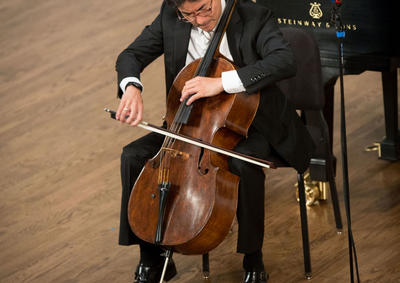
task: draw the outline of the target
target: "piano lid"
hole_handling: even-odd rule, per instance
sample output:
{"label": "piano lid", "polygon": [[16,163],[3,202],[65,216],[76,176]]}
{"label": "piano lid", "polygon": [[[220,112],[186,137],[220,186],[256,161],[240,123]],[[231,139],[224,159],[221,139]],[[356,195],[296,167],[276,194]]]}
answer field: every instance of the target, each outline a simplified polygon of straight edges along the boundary
{"label": "piano lid", "polygon": [[[395,12],[399,12],[398,5],[399,0],[386,0],[382,1],[370,0],[342,0],[341,14],[346,33],[346,37],[344,41],[344,51],[345,59],[356,58],[375,61],[376,57],[389,57],[400,55],[399,49],[398,38],[400,33],[397,22],[395,19]],[[330,23],[331,14],[333,5],[331,0],[310,1],[300,0],[257,0],[257,3],[264,5],[274,11],[278,23],[280,27],[295,27],[305,29],[313,33],[318,42],[321,52],[321,58],[333,58],[337,57],[337,45],[336,30]]]}

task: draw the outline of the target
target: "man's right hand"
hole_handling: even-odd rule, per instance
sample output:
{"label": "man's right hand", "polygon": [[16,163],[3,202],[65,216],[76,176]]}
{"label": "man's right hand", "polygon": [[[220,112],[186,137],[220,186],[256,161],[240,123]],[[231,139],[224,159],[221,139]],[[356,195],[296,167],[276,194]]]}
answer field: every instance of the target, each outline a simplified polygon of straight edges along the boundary
{"label": "man's right hand", "polygon": [[121,99],[116,115],[116,119],[122,123],[126,123],[132,126],[136,126],[140,123],[142,119],[143,109],[143,102],[140,90],[134,86],[129,85],[126,90]]}

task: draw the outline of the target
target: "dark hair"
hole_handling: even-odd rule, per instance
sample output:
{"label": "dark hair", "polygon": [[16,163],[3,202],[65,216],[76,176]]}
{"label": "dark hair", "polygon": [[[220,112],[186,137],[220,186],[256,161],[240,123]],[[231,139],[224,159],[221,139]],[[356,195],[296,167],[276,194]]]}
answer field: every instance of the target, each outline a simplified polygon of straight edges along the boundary
{"label": "dark hair", "polygon": [[179,7],[181,5],[185,2],[187,1],[190,2],[196,2],[200,0],[165,0],[167,4],[175,8]]}

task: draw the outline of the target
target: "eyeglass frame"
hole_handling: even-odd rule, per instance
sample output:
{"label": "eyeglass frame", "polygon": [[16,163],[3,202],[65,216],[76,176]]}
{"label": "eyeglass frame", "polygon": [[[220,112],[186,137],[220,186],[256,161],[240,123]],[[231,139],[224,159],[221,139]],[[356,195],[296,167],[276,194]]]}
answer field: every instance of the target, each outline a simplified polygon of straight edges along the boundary
{"label": "eyeglass frame", "polygon": [[[204,16],[204,17],[208,16],[212,14],[213,6],[213,0],[210,0],[210,4],[208,8],[199,10],[194,12],[188,13],[190,14],[186,16],[177,8],[176,7],[176,12],[179,20],[183,22],[191,22],[196,19],[196,17],[200,16]],[[207,14],[204,14],[205,13]]]}

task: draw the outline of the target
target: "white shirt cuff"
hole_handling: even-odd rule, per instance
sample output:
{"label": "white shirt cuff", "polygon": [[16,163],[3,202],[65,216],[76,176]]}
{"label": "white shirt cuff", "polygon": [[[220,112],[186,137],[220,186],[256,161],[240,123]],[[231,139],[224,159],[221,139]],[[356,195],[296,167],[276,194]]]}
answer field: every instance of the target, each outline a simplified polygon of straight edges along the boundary
{"label": "white shirt cuff", "polygon": [[127,77],[123,79],[120,84],[120,87],[123,93],[125,93],[126,85],[131,82],[134,82],[140,84],[143,88],[143,86],[139,79],[135,77]]}
{"label": "white shirt cuff", "polygon": [[239,76],[238,75],[236,70],[231,70],[233,71],[222,72],[222,84],[225,92],[230,93],[237,93],[245,91],[245,89],[241,80]]}

